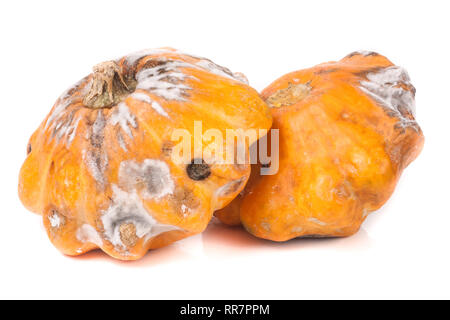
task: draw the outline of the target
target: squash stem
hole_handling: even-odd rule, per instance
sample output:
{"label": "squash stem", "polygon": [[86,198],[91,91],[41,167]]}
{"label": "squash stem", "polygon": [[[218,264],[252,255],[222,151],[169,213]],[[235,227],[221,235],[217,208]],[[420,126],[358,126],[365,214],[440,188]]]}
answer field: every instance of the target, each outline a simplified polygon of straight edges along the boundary
{"label": "squash stem", "polygon": [[86,107],[95,109],[99,108],[110,107],[122,101],[132,90],[129,84],[126,83],[122,75],[122,68],[114,61],[108,61],[95,65],[93,68],[92,80],[91,87],[88,93],[84,98],[83,101]]}

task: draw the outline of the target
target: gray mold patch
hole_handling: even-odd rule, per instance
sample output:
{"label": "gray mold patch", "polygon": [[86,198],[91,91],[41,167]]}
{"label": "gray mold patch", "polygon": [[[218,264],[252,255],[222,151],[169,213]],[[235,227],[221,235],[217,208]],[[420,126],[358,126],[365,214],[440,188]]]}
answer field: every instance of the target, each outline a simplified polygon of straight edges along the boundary
{"label": "gray mold patch", "polygon": [[174,187],[174,183],[171,176],[169,168],[165,162],[153,159],[145,159],[141,164],[133,160],[122,161],[119,168],[119,185],[127,191],[137,191],[142,192],[142,197],[149,199],[153,198],[157,199],[173,193]]}
{"label": "gray mold patch", "polygon": [[87,152],[83,152],[83,159],[85,162],[88,170],[91,175],[98,184],[103,188],[106,183],[106,178],[104,174],[108,165],[108,158],[105,152],[98,153],[101,151],[95,150],[88,150]]}
{"label": "gray mold patch", "polygon": [[155,49],[146,49],[135,52],[127,55],[125,59],[128,65],[134,65],[141,59],[147,56],[152,55],[159,55],[164,54],[177,53],[178,52],[170,49],[161,48],[157,48]]}
{"label": "gray mold patch", "polygon": [[[158,49],[149,49],[136,52],[128,55],[125,59],[128,65],[135,65],[137,61],[138,61],[146,56],[155,55],[169,54],[182,55],[189,57],[200,60],[194,63],[196,64],[186,63],[181,61],[175,60],[170,60],[172,62],[185,63],[184,67],[188,67],[197,69],[201,69],[217,75],[238,81],[243,83],[248,84],[248,82],[245,76],[239,73],[234,73],[226,68],[216,64],[210,60],[206,58],[200,57],[195,55],[182,52],[178,50],[160,48]],[[159,60],[163,60],[160,57]]]}
{"label": "gray mold patch", "polygon": [[375,56],[380,55],[376,52],[364,50],[360,50],[358,51],[352,52],[352,53],[346,56],[346,58],[350,58],[356,55],[361,55],[365,57],[368,56]]}
{"label": "gray mold patch", "polygon": [[119,125],[122,130],[131,138],[134,138],[130,127],[137,129],[138,125],[136,119],[136,118],[130,111],[126,103],[121,101],[117,106],[112,114],[109,119],[109,123],[113,126]]}
{"label": "gray mold patch", "polygon": [[396,66],[388,67],[375,72],[371,72],[366,75],[367,79],[366,81],[361,81],[361,90],[376,100],[381,105],[400,119],[400,125],[403,127],[416,127],[417,125],[416,121],[405,116],[409,113],[414,117],[415,111],[414,88],[410,82],[410,79],[407,73],[403,68]]}
{"label": "gray mold patch", "polygon": [[[49,139],[56,139],[58,143],[61,140],[65,140],[67,145],[69,147],[75,137],[78,125],[81,120],[81,118],[75,114],[81,108],[78,106],[72,106],[81,99],[77,96],[73,96],[75,92],[86,79],[84,78],[66,90],[58,99],[55,106],[49,116],[45,124],[44,128],[52,131],[51,138]],[[90,84],[86,84],[81,90],[81,96],[88,91],[90,87]]]}
{"label": "gray mold patch", "polygon": [[86,242],[92,243],[100,247],[104,244],[100,236],[95,229],[95,228],[88,224],[83,224],[82,226],[78,228],[76,232],[76,239],[83,243],[88,243]]}
{"label": "gray mold patch", "polygon": [[108,166],[109,159],[107,153],[103,147],[104,141],[104,130],[106,125],[106,121],[103,114],[102,110],[97,110],[97,116],[95,122],[91,125],[91,129],[88,135],[89,142],[90,146],[88,149],[83,151],[83,158],[90,173],[97,183],[103,188],[107,182],[105,176],[105,172]]}
{"label": "gray mold patch", "polygon": [[193,65],[182,61],[174,60],[160,59],[156,60],[160,63],[153,67],[143,69],[136,74],[137,85],[136,89],[144,90],[150,93],[167,100],[186,101],[186,97],[188,96],[187,91],[193,89],[190,87],[183,83],[188,78],[195,79],[195,77],[183,73],[180,68],[193,67]]}
{"label": "gray mold patch", "polygon": [[116,185],[112,185],[113,195],[112,202],[108,209],[103,212],[101,218],[104,228],[104,232],[105,236],[116,248],[125,249],[126,245],[122,241],[120,227],[124,224],[133,224],[135,228],[136,237],[142,238],[146,241],[164,232],[180,229],[178,227],[159,223],[145,208],[139,196],[136,191],[128,192],[121,189]]}

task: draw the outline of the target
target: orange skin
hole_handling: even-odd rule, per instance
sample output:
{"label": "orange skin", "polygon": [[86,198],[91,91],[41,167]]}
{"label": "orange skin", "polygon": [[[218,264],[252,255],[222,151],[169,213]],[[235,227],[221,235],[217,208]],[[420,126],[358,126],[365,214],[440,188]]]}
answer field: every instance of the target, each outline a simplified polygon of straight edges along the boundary
{"label": "orange skin", "polygon": [[[110,256],[124,260],[140,259],[149,249],[161,247],[204,230],[211,218],[213,211],[224,207],[242,190],[250,173],[250,164],[210,164],[211,174],[205,179],[195,182],[187,173],[186,164],[174,163],[170,156],[173,146],[179,143],[171,141],[172,130],[182,128],[187,130],[193,135],[194,121],[201,119],[204,131],[210,128],[219,129],[225,137],[225,129],[271,128],[271,117],[269,109],[256,91],[238,79],[239,76],[224,69],[215,69],[231,76],[218,75],[205,69],[180,66],[175,71],[163,69],[159,71],[173,77],[175,73],[184,74],[184,79],[164,79],[190,88],[183,91],[179,100],[161,97],[155,91],[140,89],[132,90],[146,95],[161,106],[167,117],[158,112],[151,104],[126,95],[122,100],[128,108],[131,118],[122,116],[122,122],[116,122],[118,110],[117,104],[104,108],[94,109],[86,107],[83,102],[93,78],[92,74],[85,78],[58,100],[50,113],[31,137],[29,143],[29,153],[20,171],[19,184],[19,196],[26,208],[41,215],[50,240],[59,250],[68,255],[79,255],[99,247]],[[160,224],[172,226],[174,230],[169,230],[147,238],[132,231],[128,236],[120,231],[121,245],[113,244],[112,237],[108,237],[103,221],[105,213],[119,203],[117,192],[127,192],[128,198],[133,194],[137,195],[134,205],[142,206],[147,213]],[[119,178],[121,166],[131,161],[141,166],[146,159],[151,159],[168,168],[173,185],[171,190],[160,197],[148,197],[145,182],[147,177],[137,177],[135,181]],[[138,59],[124,57],[116,61],[126,81],[135,78],[139,71],[153,66],[152,61],[164,60],[189,63],[193,65],[204,60],[168,48],[142,54]],[[65,100],[69,99],[68,105],[58,118],[57,109]],[[61,133],[61,129],[68,123],[74,124],[78,118],[78,124]],[[218,193],[219,188],[229,183],[231,187]],[[89,232],[81,231],[83,225],[88,225]]]}
{"label": "orange skin", "polygon": [[[410,110],[400,103],[397,110],[390,109],[378,99],[364,91],[361,87],[378,88],[374,83],[381,82],[387,91],[400,88],[406,102],[408,97],[414,97],[414,88],[403,75],[395,75],[398,70],[387,58],[375,53],[354,53],[339,61],[322,64],[309,69],[293,72],[281,77],[263,90],[262,95],[271,107],[274,128],[279,129],[279,170],[277,174],[262,176],[253,172],[260,172],[257,164],[252,169],[252,176],[243,192],[228,206],[215,215],[226,224],[233,225],[241,223],[252,235],[275,241],[284,241],[298,237],[342,237],[354,234],[370,212],[378,209],[389,199],[404,168],[417,157],[423,147],[424,137]],[[310,91],[302,97],[295,97],[287,88],[295,84],[307,84]],[[393,74],[394,80],[387,76],[380,80],[382,74]]]}

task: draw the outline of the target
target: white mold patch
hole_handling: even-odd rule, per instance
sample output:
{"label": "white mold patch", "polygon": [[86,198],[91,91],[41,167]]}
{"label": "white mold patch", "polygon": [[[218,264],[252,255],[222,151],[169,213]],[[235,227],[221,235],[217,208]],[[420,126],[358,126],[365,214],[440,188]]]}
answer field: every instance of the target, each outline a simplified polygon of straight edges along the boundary
{"label": "white mold patch", "polygon": [[104,174],[108,165],[108,157],[106,152],[100,152],[99,154],[97,150],[88,150],[87,152],[83,151],[82,155],[88,169],[88,170],[92,176],[102,187],[106,184],[106,180]]}
{"label": "white mold patch", "polygon": [[98,110],[96,119],[91,126],[88,134],[86,138],[89,140],[90,149],[83,150],[82,156],[90,173],[96,181],[102,187],[104,187],[107,181],[106,182],[105,172],[108,166],[109,161],[107,153],[103,146],[104,142],[104,130],[107,123],[103,114],[103,110]]}
{"label": "white mold patch", "polygon": [[167,49],[161,48],[158,48],[154,49],[146,49],[135,52],[130,54],[126,56],[125,61],[126,61],[128,65],[133,65],[139,60],[146,56],[153,55],[158,55],[171,53],[174,54],[180,54],[180,52],[176,50]]}
{"label": "white mold patch", "polygon": [[388,67],[376,72],[367,73],[367,81],[361,81],[361,90],[373,98],[383,106],[396,115],[401,121],[402,127],[411,126],[415,126],[416,122],[403,116],[402,111],[406,111],[414,115],[415,113],[415,105],[414,94],[412,90],[406,90],[404,87],[412,88],[408,74],[403,68],[396,66]]}
{"label": "white mold patch", "polygon": [[117,140],[118,142],[120,147],[125,151],[127,151],[127,147],[124,139],[121,132],[119,130],[117,133]]}
{"label": "white mold patch", "polygon": [[64,91],[60,96],[57,101],[57,103],[53,111],[49,116],[46,123],[45,128],[46,130],[51,124],[54,128],[57,124],[58,120],[59,120],[63,117],[64,113],[68,107],[73,101],[70,94],[73,90],[76,90],[84,79],[82,79],[75,84]]}
{"label": "white mold patch", "polygon": [[63,138],[66,140],[68,147],[71,143],[75,135],[80,118],[75,116],[77,110],[72,109],[71,111],[66,111],[67,108],[71,103],[69,99],[61,104],[57,105],[54,111],[48,119],[45,128],[51,131],[50,140],[55,138],[58,142]]}
{"label": "white mold patch", "polygon": [[46,123],[45,128],[46,129],[50,127],[50,128],[54,128],[58,125],[58,121],[62,118],[64,112],[72,102],[70,98],[59,98],[58,104],[57,104],[53,110],[53,111],[49,116]]}
{"label": "white mold patch", "polygon": [[153,159],[145,159],[141,164],[133,160],[122,161],[119,168],[119,183],[121,187],[128,191],[136,191],[141,192],[143,197],[148,199],[153,198],[158,199],[173,193],[174,187],[174,183],[171,176],[169,168],[165,162]]}
{"label": "white mold patch", "polygon": [[67,136],[67,144],[69,147],[75,137],[79,122],[80,122],[81,118],[82,117],[78,117],[71,125],[67,130],[66,132]]}
{"label": "white mold patch", "polygon": [[135,89],[141,89],[158,96],[167,100],[186,101],[187,91],[193,89],[183,83],[188,78],[195,79],[195,77],[186,74],[181,71],[180,68],[187,67],[194,67],[193,65],[182,61],[163,59],[161,58],[157,60],[162,64],[152,67],[143,69],[136,74],[137,85]]}
{"label": "white mold patch", "polygon": [[350,55],[350,56],[355,55],[369,56],[378,55],[378,53],[372,51],[362,50],[358,50],[360,51],[356,51],[351,54]]}
{"label": "white mold patch", "polygon": [[135,92],[130,96],[136,100],[144,102],[148,104],[159,114],[165,117],[169,118],[169,116],[165,110],[163,108],[158,102],[151,99],[151,97],[144,93],[140,92]]}
{"label": "white mold patch", "polygon": [[135,92],[130,96],[136,100],[144,102],[148,104],[152,104],[153,101],[152,100],[147,94],[140,92]]}
{"label": "white mold patch", "polygon": [[328,224],[314,217],[310,217],[309,219],[308,217],[308,221],[309,221],[316,224],[323,226],[325,226]]}
{"label": "white mold patch", "polygon": [[187,217],[189,213],[190,214],[191,213],[191,209],[185,205],[183,203],[181,206],[181,210],[183,214],[183,217]]}
{"label": "white mold patch", "polygon": [[50,224],[52,228],[59,228],[59,227],[61,224],[61,219],[57,213],[55,212],[53,212],[53,214],[49,216],[48,217]]}
{"label": "white mold patch", "polygon": [[[78,125],[81,119],[80,117],[76,117],[76,113],[79,108],[77,107],[69,108],[76,101],[72,97],[71,93],[78,88],[85,78],[69,88],[59,97],[53,110],[46,121],[44,128],[51,131],[50,140],[55,138],[58,142],[65,139],[68,147],[71,144],[75,136]],[[82,90],[82,94],[88,89],[89,85],[86,85]]]}
{"label": "white mold patch", "polygon": [[[180,68],[191,68],[198,69],[246,84],[248,84],[247,78],[242,73],[234,73],[226,68],[216,64],[208,59],[176,50],[166,49],[147,49],[128,55],[125,59],[128,65],[133,65],[140,59],[146,56],[156,55],[155,60],[162,63],[154,67],[142,69],[136,76],[138,82],[137,89],[143,89],[167,100],[171,100],[186,101],[187,91],[192,89],[183,83],[186,78],[196,79],[194,77],[184,74]],[[198,60],[196,63],[190,63],[173,59],[169,59],[157,56],[163,54],[171,54],[184,55]]]}
{"label": "white mold patch", "polygon": [[96,136],[100,136],[103,135],[103,129],[105,128],[106,124],[105,119],[101,110],[98,110],[96,119],[93,125],[92,126],[92,135]]}
{"label": "white mold patch", "polygon": [[164,232],[175,230],[181,230],[178,227],[159,223],[145,208],[139,196],[136,191],[131,192],[127,192],[121,189],[117,185],[112,185],[113,195],[112,202],[109,208],[103,212],[101,218],[104,228],[104,232],[107,239],[115,246],[122,249],[126,247],[122,242],[120,232],[120,226],[123,224],[133,224],[136,230],[135,233],[138,238],[142,238],[146,241]]}
{"label": "white mold patch", "polygon": [[109,123],[113,126],[117,125],[118,124],[127,135],[131,138],[133,138],[133,135],[130,127],[135,128],[137,128],[137,124],[135,116],[131,113],[127,105],[123,102],[122,102],[117,105],[109,120]]}
{"label": "white mold patch", "polygon": [[230,70],[226,68],[216,64],[210,60],[206,58],[176,50],[172,49],[156,48],[158,49],[147,49],[143,50],[127,55],[125,59],[128,65],[133,65],[139,60],[147,56],[154,55],[171,54],[184,55],[199,60],[196,65],[215,74],[229,78],[246,83],[247,83],[246,78],[240,74],[231,72]]}
{"label": "white mold patch", "polygon": [[89,242],[95,244],[100,247],[102,246],[103,242],[100,236],[95,229],[95,228],[88,224],[84,224],[76,230],[76,237],[80,242],[85,243]]}
{"label": "white mold patch", "polygon": [[226,68],[216,64],[210,60],[206,59],[202,59],[195,64],[203,69],[220,76],[248,84],[248,80],[246,78],[243,74],[235,73],[231,72],[230,70]]}

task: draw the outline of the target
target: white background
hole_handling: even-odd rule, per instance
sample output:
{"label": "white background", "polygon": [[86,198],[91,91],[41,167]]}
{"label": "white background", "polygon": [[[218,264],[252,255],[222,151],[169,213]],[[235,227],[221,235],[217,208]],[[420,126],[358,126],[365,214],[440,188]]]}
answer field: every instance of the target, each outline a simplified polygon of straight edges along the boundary
{"label": "white background", "polygon": [[[449,131],[450,103],[449,56],[450,9],[447,1],[342,1],[95,1],[2,1],[0,5],[0,80],[1,104],[0,131],[1,147],[0,298],[207,298],[239,299],[330,298],[450,298],[450,218]],[[321,240],[296,240],[279,244],[256,239],[237,228],[227,228],[215,222],[202,234],[149,253],[140,261],[127,263],[113,260],[101,252],[95,252],[76,258],[64,257],[50,243],[42,226],[40,217],[26,211],[17,197],[18,171],[24,159],[28,138],[47,114],[59,94],[90,71],[92,65],[141,49],[168,46],[209,58],[235,71],[245,72],[254,88],[260,90],[284,73],[338,59],[358,49],[378,51],[408,70],[416,89],[417,118],[426,136],[425,148],[419,158],[406,169],[393,196],[383,208],[369,217],[358,234],[350,238]]]}

